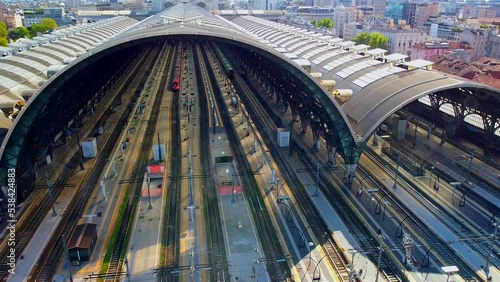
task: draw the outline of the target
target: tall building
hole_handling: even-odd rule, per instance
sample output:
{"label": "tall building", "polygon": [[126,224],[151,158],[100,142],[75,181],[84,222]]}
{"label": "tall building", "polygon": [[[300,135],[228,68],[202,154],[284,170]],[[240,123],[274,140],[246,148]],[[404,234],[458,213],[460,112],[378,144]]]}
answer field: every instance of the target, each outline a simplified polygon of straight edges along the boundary
{"label": "tall building", "polygon": [[357,13],[357,9],[354,7],[341,7],[343,6],[336,8],[333,14],[333,20],[334,28],[336,31],[337,36],[342,38],[343,36],[344,29],[344,25],[348,23],[354,22],[356,21]]}
{"label": "tall building", "polygon": [[361,33],[362,32],[366,30],[363,30],[363,25],[359,23],[355,22],[351,23],[348,23],[344,24],[343,39],[346,41],[351,40]]}
{"label": "tall building", "polygon": [[372,0],[372,3],[374,15],[385,15],[386,7],[387,0]]}
{"label": "tall building", "polygon": [[427,39],[427,35],[424,30],[414,29],[396,28],[378,27],[374,27],[370,30],[373,32],[378,32],[384,35],[388,38],[387,49],[390,53],[398,53],[407,55],[411,55],[411,46],[423,42]]}
{"label": "tall building", "polygon": [[421,3],[417,5],[415,15],[415,22],[414,26],[417,27],[424,27],[424,24],[428,21],[430,16],[438,16],[439,14],[439,4],[437,3]]}
{"label": "tall building", "polygon": [[67,20],[63,18],[63,8],[45,8],[41,9],[37,8],[38,9],[26,9],[23,11],[24,15],[24,26],[29,27],[34,24],[38,24],[44,18],[51,18],[55,20],[58,26],[62,26],[63,25],[68,24]]}
{"label": "tall building", "polygon": [[405,22],[412,27],[415,27],[417,6],[420,4],[413,2],[405,2],[404,4],[403,2],[402,19],[407,21]]}
{"label": "tall building", "polygon": [[466,5],[468,6],[461,6],[461,7],[457,9],[456,15],[457,17],[462,19],[477,18],[495,18],[497,15],[497,7],[485,6],[472,6]]}
{"label": "tall building", "polygon": [[489,30],[481,29],[465,29],[460,35],[460,41],[468,43],[471,49],[471,60],[474,61],[479,59],[487,55],[487,49],[490,32]]}
{"label": "tall building", "polygon": [[[385,15],[386,17],[394,19],[395,22],[397,22],[402,19],[403,15],[403,3],[387,2],[385,13]],[[375,11],[374,12],[376,15]]]}
{"label": "tall building", "polygon": [[2,15],[4,16],[3,20],[7,27],[8,28],[15,28],[22,27],[23,25],[22,16],[16,13],[16,14],[9,13],[11,14],[6,14]]}
{"label": "tall building", "polygon": [[318,21],[324,18],[328,18],[333,20],[334,9],[326,7],[322,8],[318,7],[304,6],[297,7],[293,6],[286,7],[288,17],[293,20],[301,19],[306,22],[310,22],[314,20]]}
{"label": "tall building", "polygon": [[355,0],[334,0],[334,7],[354,7],[355,5]]}
{"label": "tall building", "polygon": [[500,36],[496,30],[492,30],[487,43],[487,44],[486,50],[487,56],[492,57],[498,59],[500,59]]}
{"label": "tall building", "polygon": [[0,0],[0,21],[5,22],[4,13],[3,4],[4,3]]}

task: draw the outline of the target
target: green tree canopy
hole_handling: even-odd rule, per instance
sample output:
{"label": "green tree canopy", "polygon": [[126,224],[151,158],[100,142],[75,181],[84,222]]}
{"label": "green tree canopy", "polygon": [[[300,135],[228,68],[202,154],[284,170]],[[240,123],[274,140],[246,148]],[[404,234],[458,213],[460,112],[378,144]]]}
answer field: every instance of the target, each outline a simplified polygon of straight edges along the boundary
{"label": "green tree canopy", "polygon": [[314,20],[311,21],[311,23],[315,28],[325,27],[323,28],[329,28],[329,29],[333,28],[333,23],[331,19],[329,18],[324,18],[318,21]]}
{"label": "green tree canopy", "polygon": [[7,39],[8,33],[6,25],[4,22],[0,22],[0,46],[6,46],[8,45],[8,41]]}
{"label": "green tree canopy", "polygon": [[57,25],[54,19],[48,18],[43,18],[39,24],[34,24],[32,25],[28,28],[30,36],[29,35],[30,38],[36,36],[37,36],[38,33],[43,33],[48,31],[52,29],[57,27]]}
{"label": "green tree canopy", "polygon": [[7,28],[5,23],[4,22],[0,22],[0,37],[3,38],[7,38],[8,34]]}
{"label": "green tree canopy", "polygon": [[362,32],[362,33],[352,39],[352,40],[358,44],[364,44],[369,45],[372,49],[377,48],[385,49],[387,48],[388,38],[384,35],[380,33],[376,32],[369,33],[365,32]]}
{"label": "green tree canopy", "polygon": [[0,46],[2,46],[7,47],[8,45],[8,40],[5,38],[1,37],[0,40]]}
{"label": "green tree canopy", "polygon": [[9,32],[9,38],[15,41],[21,38],[29,37],[29,32],[27,28],[25,27],[19,27],[15,29],[10,31]]}
{"label": "green tree canopy", "polygon": [[53,29],[57,27],[59,27],[58,26],[55,20],[51,18],[43,18],[40,23],[40,25],[47,27],[48,27],[48,31],[49,29]]}

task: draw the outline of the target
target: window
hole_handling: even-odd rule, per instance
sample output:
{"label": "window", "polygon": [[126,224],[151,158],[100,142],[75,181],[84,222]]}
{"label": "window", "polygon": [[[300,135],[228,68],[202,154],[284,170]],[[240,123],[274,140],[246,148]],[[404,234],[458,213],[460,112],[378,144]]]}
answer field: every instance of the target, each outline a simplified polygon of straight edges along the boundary
{"label": "window", "polygon": [[455,114],[454,109],[452,105],[448,103],[446,103],[441,105],[440,110],[441,111],[451,116],[455,117]]}
{"label": "window", "polygon": [[469,114],[464,117],[464,121],[474,126],[479,128],[484,129],[484,125],[483,120],[481,116],[477,114]]}

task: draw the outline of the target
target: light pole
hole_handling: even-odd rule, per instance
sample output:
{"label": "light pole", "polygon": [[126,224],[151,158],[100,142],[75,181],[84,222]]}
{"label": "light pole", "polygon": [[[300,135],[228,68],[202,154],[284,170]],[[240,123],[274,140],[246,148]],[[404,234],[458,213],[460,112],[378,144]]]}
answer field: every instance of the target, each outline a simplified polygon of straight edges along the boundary
{"label": "light pole", "polygon": [[151,182],[149,173],[146,168],[147,185],[148,197],[149,207],[148,205],[148,210],[151,210],[152,208],[150,194],[150,182]]}
{"label": "light pole", "polygon": [[376,214],[380,214],[381,212],[381,208],[380,210],[381,205],[380,204],[382,199],[383,199],[390,194],[386,194],[382,196],[377,202],[377,204],[376,204],[374,213]]}
{"label": "light pole", "polygon": [[62,241],[68,265],[69,277],[70,281],[73,282],[73,279],[71,269],[71,262],[68,248],[67,247],[66,238],[65,234],[62,234]]}
{"label": "light pole", "polygon": [[467,175],[466,181],[466,185],[469,186],[470,184],[469,179],[470,181],[470,173],[472,161],[474,159],[475,147],[474,145],[473,147],[470,158],[469,159]]}
{"label": "light pole", "polygon": [[51,184],[49,179],[48,172],[45,173],[47,184],[47,188],[48,190],[51,203],[53,212],[52,216],[57,216],[57,215],[54,204],[54,200],[52,192]]}
{"label": "light pole", "polygon": [[316,264],[316,265],[313,271],[313,279],[311,280],[316,281],[320,281],[321,279],[321,269],[319,269],[319,275],[317,279],[315,276],[316,269],[318,268],[318,267],[320,263],[327,255],[324,255]]}
{"label": "light pole", "polygon": [[[282,187],[287,183],[285,182],[284,182],[280,185],[277,184],[276,187],[277,185],[276,198],[280,197],[279,196],[279,192]],[[279,178],[278,179],[279,181]]]}
{"label": "light pole", "polygon": [[384,201],[384,205],[383,218],[381,219],[385,220],[385,216],[386,210],[388,208],[386,208],[388,204],[391,204],[387,201]]}
{"label": "light pole", "polygon": [[316,166],[316,184],[314,196],[317,197],[318,195],[319,179],[320,162],[320,158],[318,154],[318,156]]}
{"label": "light pole", "polygon": [[456,158],[456,159],[461,161],[462,160],[469,160],[468,165],[466,178],[465,183],[466,186],[469,186],[470,184],[470,174],[472,162],[473,158],[474,160],[475,154],[475,146],[473,146],[471,153],[472,154],[468,157],[464,156]]}
{"label": "light pole", "polygon": [[362,179],[359,184],[358,186],[358,190],[361,189],[362,189],[363,181],[367,178],[374,180],[370,177],[372,176],[368,174],[366,174]]}
{"label": "light pole", "polygon": [[395,175],[393,189],[396,189],[397,187],[397,181],[399,172],[400,160],[401,151],[398,151],[396,172]]}
{"label": "light pole", "polygon": [[454,197],[456,189],[456,187],[461,185],[461,182],[452,182],[448,183],[453,187],[452,197],[452,201],[454,201]]}
{"label": "light pole", "polygon": [[430,175],[429,186],[433,185],[432,184],[432,179],[434,172],[435,168],[436,167],[432,166],[430,168]]}
{"label": "light pole", "polygon": [[292,218],[291,216],[293,209],[298,202],[295,202],[290,208],[290,209],[286,217],[287,221],[291,222],[293,220],[293,216]]}
{"label": "light pole", "polygon": [[378,282],[379,278],[380,266],[383,250],[383,238],[380,228],[379,231],[379,235],[378,233],[379,241],[379,253],[377,263],[377,267],[376,278],[375,282]]}
{"label": "light pole", "polygon": [[496,239],[499,226],[499,221],[498,223],[495,219],[493,224],[495,229],[494,232],[494,233],[491,237],[491,238],[488,255],[487,256],[486,264],[484,270],[488,281],[491,281],[492,277],[490,275],[489,266],[491,258],[493,255],[493,249],[494,243]]}
{"label": "light pole", "polygon": [[[314,227],[314,225],[309,225],[303,229],[299,237],[299,247],[303,247],[302,244],[303,241],[304,241],[304,243],[303,243],[305,247],[305,244],[305,236],[304,237],[305,233],[304,235],[305,231],[309,228]],[[304,240],[303,239],[302,241],[303,236],[304,238]]]}
{"label": "light pole", "polygon": [[406,216],[400,223],[397,229],[396,233],[396,237],[399,238],[402,236],[403,230],[403,223],[408,219],[412,217],[410,215],[406,215]]}

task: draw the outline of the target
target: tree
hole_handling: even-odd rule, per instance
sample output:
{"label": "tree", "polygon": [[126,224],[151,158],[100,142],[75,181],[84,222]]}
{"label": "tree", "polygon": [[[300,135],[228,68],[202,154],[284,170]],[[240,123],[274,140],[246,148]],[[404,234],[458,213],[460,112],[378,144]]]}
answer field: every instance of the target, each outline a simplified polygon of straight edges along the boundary
{"label": "tree", "polygon": [[19,27],[15,29],[10,31],[9,32],[9,38],[15,41],[21,38],[29,37],[29,32],[27,28],[25,27]]}
{"label": "tree", "polygon": [[376,32],[369,33],[365,32],[362,32],[362,33],[352,39],[352,40],[358,44],[365,44],[370,46],[371,49],[378,48],[384,49],[387,48],[388,38],[384,35],[380,33]]}
{"label": "tree", "polygon": [[331,19],[329,18],[324,18],[318,21],[314,20],[311,21],[311,23],[315,28],[325,27],[323,28],[329,28],[329,29],[333,28],[333,23]]}
{"label": "tree", "polygon": [[2,46],[7,47],[8,45],[8,40],[5,38],[1,37],[0,40],[0,46]]}
{"label": "tree", "polygon": [[329,18],[324,18],[320,20],[319,23],[320,26],[325,28],[329,28],[329,29],[333,28],[333,23],[331,19]]}
{"label": "tree", "polygon": [[59,27],[58,26],[55,20],[51,18],[43,18],[40,23],[40,25],[41,25],[48,28],[47,30],[53,29],[57,27]]}
{"label": "tree", "polygon": [[7,28],[5,23],[4,22],[0,22],[0,38],[7,38],[8,34]]}

